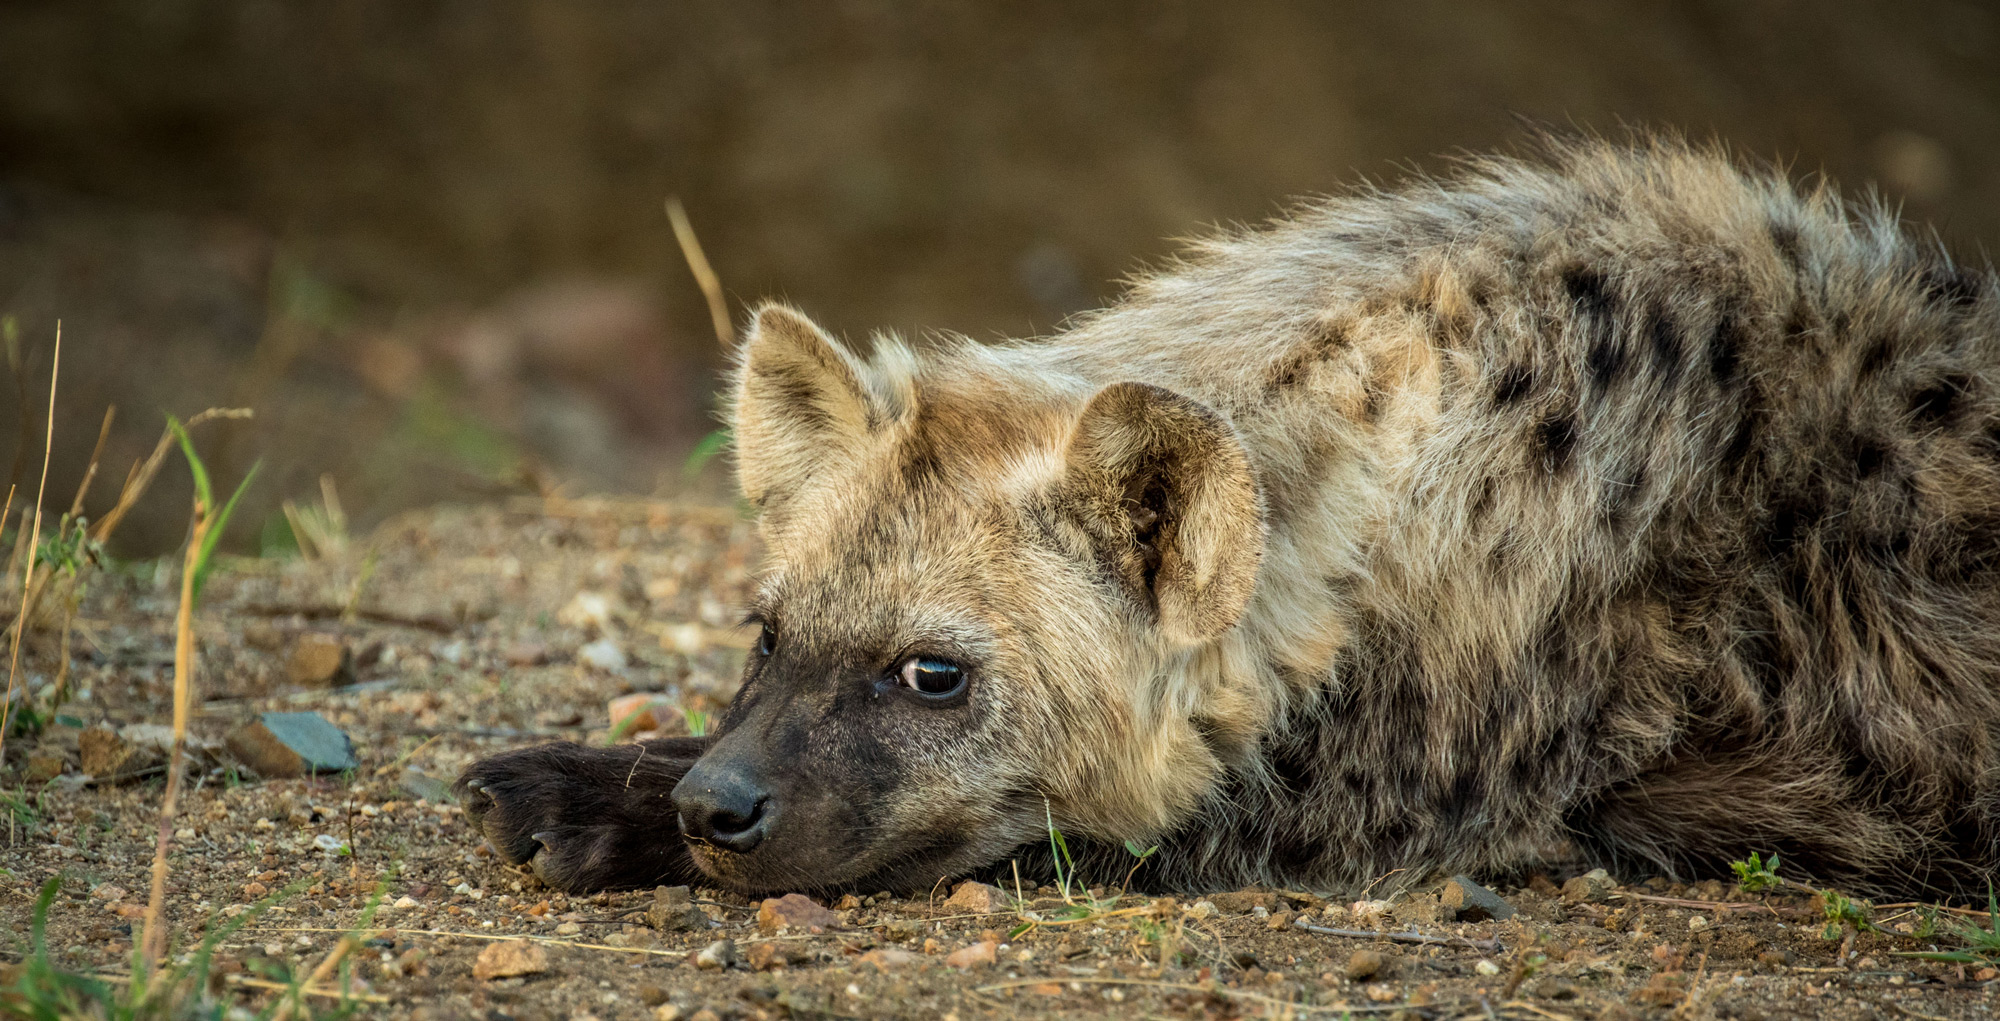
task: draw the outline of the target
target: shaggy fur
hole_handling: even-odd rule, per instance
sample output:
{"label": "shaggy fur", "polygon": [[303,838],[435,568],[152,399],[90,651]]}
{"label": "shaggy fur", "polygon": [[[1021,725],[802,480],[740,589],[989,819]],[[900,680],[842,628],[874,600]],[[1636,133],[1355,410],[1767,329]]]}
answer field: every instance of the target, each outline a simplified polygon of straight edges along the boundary
{"label": "shaggy fur", "polygon": [[[756,613],[772,632],[711,753],[767,778],[794,815],[747,855],[696,846],[695,864],[740,887],[918,885],[996,861],[1043,833],[1045,806],[1068,835],[1161,842],[1154,883],[1201,887],[1263,882],[1350,888],[1393,871],[1499,873],[1559,861],[1704,875],[1753,849],[1857,890],[1968,893],[1985,888],[2000,831],[2000,285],[1905,234],[1893,215],[1675,141],[1550,143],[1536,160],[1476,159],[1454,179],[1323,200],[1268,228],[1214,239],[1052,339],[989,347],[952,339],[920,350],[882,339],[864,360],[779,305],[762,309],[735,378],[733,414],[744,494],[761,508],[769,570]],[[854,695],[914,650],[966,664],[966,702],[943,709]],[[517,755],[474,768],[488,794],[534,779]],[[648,880],[601,869],[571,886]]]}

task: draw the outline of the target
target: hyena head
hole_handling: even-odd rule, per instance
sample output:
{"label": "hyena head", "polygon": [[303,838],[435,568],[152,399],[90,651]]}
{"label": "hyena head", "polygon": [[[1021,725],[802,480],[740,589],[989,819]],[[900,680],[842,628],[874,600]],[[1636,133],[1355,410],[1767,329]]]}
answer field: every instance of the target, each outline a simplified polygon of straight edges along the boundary
{"label": "hyena head", "polygon": [[1020,352],[966,346],[922,359],[889,342],[863,362],[798,313],[776,306],[761,309],[736,369],[732,420],[743,493],[760,511],[768,568],[750,618],[763,630],[712,747],[674,791],[683,830],[701,869],[746,891],[847,886],[910,889],[992,862],[1044,832],[1049,815],[1068,830],[1115,840],[1155,835],[1191,811],[1216,774],[1211,696],[1175,679],[1234,625],[1250,596],[1263,544],[1262,507],[1243,449],[1228,423],[1201,404],[1156,387],[1124,382],[1100,388],[1022,365]]}

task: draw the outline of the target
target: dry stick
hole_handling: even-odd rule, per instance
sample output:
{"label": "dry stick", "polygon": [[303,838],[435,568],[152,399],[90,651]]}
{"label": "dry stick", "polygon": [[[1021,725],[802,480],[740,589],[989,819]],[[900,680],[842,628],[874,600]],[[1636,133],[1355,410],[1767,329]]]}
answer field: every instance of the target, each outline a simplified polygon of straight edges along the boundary
{"label": "dry stick", "polygon": [[0,703],[0,765],[5,763],[4,750],[11,719],[11,711],[29,602],[28,595],[33,573],[42,517],[40,508],[45,493],[53,434],[53,420],[57,382],[59,374],[61,343],[60,320],[57,320],[53,355],[43,467],[35,505],[34,523],[27,554],[27,565],[22,584],[22,598],[15,626],[10,657],[10,667],[4,701]]}
{"label": "dry stick", "polygon": [[[107,540],[131,508],[149,487],[175,442],[172,429],[163,432],[153,451],[144,461],[135,463],[113,508],[92,527],[92,538],[101,542]],[[245,408],[226,409],[210,408],[188,419],[182,426],[190,432],[198,425],[214,419],[241,419],[253,417],[251,409]]]}
{"label": "dry stick", "polygon": [[194,582],[200,551],[210,526],[210,508],[197,496],[194,509],[194,522],[185,557],[176,631],[173,722],[168,774],[159,822],[150,893],[144,924],[144,971],[150,978],[164,952],[166,935],[162,920],[172,827],[184,770],[183,760],[187,723],[192,704],[194,638],[193,634]]}
{"label": "dry stick", "polygon": [[292,1014],[300,1004],[304,989],[316,986],[327,978],[337,966],[358,943],[355,934],[350,932],[342,938],[335,948],[309,975],[299,990],[283,1000],[270,1021],[289,1021]]}
{"label": "dry stick", "polygon": [[116,405],[108,405],[102,422],[100,432],[89,461],[86,472],[73,499],[69,514],[72,519],[82,514],[84,502],[98,472],[102,455],[115,419],[117,410]]}
{"label": "dry stick", "polygon": [[733,329],[719,278],[712,269],[678,197],[670,195],[665,202],[665,207],[679,245],[692,273],[708,304],[715,334],[726,351],[734,346]]}
{"label": "dry stick", "polygon": [[1413,932],[1396,933],[1332,928],[1309,924],[1301,919],[1293,922],[1295,927],[1312,933],[1350,938],[1373,940],[1387,940],[1393,942],[1468,948],[1487,953],[1498,953],[1503,948],[1498,940],[1475,940],[1463,937],[1447,937],[1431,936]]}

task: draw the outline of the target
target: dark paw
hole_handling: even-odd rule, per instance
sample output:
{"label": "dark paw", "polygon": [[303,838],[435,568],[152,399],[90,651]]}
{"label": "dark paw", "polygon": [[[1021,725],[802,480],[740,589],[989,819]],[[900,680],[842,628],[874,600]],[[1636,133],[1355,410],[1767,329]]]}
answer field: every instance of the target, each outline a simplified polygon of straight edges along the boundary
{"label": "dark paw", "polygon": [[706,748],[707,739],[668,739],[604,748],[561,743],[508,752],[474,763],[454,785],[471,819],[505,862],[529,865],[546,884],[568,892],[688,883],[698,875],[680,834],[670,792]]}

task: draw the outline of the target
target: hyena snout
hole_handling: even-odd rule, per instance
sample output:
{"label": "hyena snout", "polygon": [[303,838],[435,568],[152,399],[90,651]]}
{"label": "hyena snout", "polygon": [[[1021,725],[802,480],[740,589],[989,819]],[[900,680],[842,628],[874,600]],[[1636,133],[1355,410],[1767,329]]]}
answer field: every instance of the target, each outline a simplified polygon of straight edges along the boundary
{"label": "hyena snout", "polygon": [[749,762],[709,755],[698,762],[675,787],[672,797],[679,811],[679,823],[685,837],[740,854],[752,851],[769,835],[779,811],[778,799]]}

